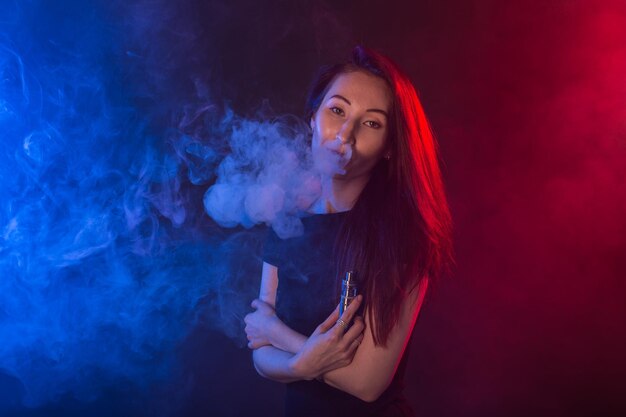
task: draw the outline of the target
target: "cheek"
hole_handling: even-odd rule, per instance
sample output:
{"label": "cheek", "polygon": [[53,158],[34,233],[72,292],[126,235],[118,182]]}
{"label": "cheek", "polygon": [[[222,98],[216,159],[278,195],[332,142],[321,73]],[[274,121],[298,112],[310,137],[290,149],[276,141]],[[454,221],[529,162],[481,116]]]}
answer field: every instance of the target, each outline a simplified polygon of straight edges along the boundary
{"label": "cheek", "polygon": [[315,125],[315,132],[318,136],[320,141],[334,140],[341,125],[337,121],[323,113],[316,118]]}
{"label": "cheek", "polygon": [[373,132],[369,132],[361,137],[361,141],[357,139],[356,146],[356,151],[364,157],[375,158],[379,156],[383,153],[385,146],[385,138],[386,134],[383,132],[381,133],[377,131]]}
{"label": "cheek", "polygon": [[321,143],[321,137],[318,126],[315,126],[315,127],[312,134],[312,149],[315,150],[319,148]]}
{"label": "cheek", "polygon": [[321,155],[323,151],[322,139],[317,131],[314,131],[312,137],[311,146],[312,156],[314,161],[318,161],[319,159],[323,157]]}

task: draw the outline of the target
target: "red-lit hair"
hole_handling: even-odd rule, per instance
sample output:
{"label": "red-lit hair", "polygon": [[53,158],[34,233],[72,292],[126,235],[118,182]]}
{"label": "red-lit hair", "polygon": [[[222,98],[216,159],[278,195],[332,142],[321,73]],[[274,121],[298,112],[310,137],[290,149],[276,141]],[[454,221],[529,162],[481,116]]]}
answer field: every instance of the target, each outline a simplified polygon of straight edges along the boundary
{"label": "red-lit hair", "polygon": [[363,71],[385,80],[393,96],[387,142],[390,159],[382,158],[373,169],[370,179],[346,218],[335,243],[339,273],[355,269],[365,301],[365,307],[369,314],[369,321],[376,344],[385,345],[391,331],[398,321],[402,302],[423,278],[437,278],[452,260],[451,219],[437,158],[437,147],[427,119],[412,83],[389,58],[369,49],[359,46],[353,50],[351,62],[324,68],[313,83],[308,95],[306,115],[309,119],[317,109],[333,81],[341,73]]}

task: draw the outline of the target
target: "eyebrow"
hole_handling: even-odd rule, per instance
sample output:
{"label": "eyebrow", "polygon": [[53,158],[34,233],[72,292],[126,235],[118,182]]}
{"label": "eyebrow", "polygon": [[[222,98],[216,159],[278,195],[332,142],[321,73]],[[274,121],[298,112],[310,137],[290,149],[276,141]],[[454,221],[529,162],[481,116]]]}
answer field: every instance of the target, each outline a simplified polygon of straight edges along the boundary
{"label": "eyebrow", "polygon": [[[386,117],[388,117],[388,113],[381,109],[374,108],[372,109],[367,109],[366,112],[372,112],[379,113],[385,116]],[[346,98],[338,94],[336,94],[330,97],[331,98],[337,98],[344,101],[349,105],[351,105],[351,102]]]}

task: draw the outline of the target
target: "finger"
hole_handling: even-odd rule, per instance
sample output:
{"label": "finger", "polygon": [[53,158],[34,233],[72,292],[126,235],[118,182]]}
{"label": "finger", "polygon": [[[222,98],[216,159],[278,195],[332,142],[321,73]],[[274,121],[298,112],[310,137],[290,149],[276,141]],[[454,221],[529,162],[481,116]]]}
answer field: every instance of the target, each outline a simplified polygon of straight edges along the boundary
{"label": "finger", "polygon": [[345,321],[343,322],[349,323],[352,319],[356,313],[362,302],[363,297],[362,295],[358,295],[350,304],[344,312],[342,316],[340,317]]}
{"label": "finger", "polygon": [[248,344],[251,349],[257,349],[264,346],[272,346],[270,345],[272,344],[265,340],[264,340],[255,339],[251,340],[249,344]]}
{"label": "finger", "polygon": [[343,314],[336,323],[335,328],[334,326],[333,331],[338,332],[344,332],[347,327],[349,326],[350,322],[358,309],[362,301],[362,295],[358,295],[350,304]]}
{"label": "finger", "polygon": [[362,334],[361,336],[360,336],[354,340],[352,342],[349,349],[349,353],[352,354],[356,351],[362,342],[363,338]]}
{"label": "finger", "polygon": [[248,329],[250,328],[246,327],[245,331],[247,339],[250,340],[254,337],[255,333],[253,329]]}
{"label": "finger", "polygon": [[253,322],[254,322],[254,314],[256,313],[248,313],[244,318],[244,322],[247,326],[248,325]]}
{"label": "finger", "polygon": [[253,341],[250,341],[247,346],[248,346],[248,348],[253,350],[257,349],[263,345],[259,345],[257,342]]}
{"label": "finger", "polygon": [[264,313],[271,312],[275,309],[269,304],[260,299],[256,299],[252,301],[251,306],[256,309]]}
{"label": "finger", "polygon": [[339,317],[339,306],[337,306],[329,316],[318,326],[317,330],[322,333],[326,332],[333,327],[336,323]]}
{"label": "finger", "polygon": [[350,342],[355,339],[363,335],[364,325],[363,320],[357,317],[352,325],[344,335],[344,341]]}

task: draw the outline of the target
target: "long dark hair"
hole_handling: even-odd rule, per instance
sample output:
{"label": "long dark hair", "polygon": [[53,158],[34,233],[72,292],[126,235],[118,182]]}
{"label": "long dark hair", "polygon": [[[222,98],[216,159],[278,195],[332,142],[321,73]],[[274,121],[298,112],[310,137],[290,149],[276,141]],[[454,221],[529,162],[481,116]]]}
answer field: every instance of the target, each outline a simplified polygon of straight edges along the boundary
{"label": "long dark hair", "polygon": [[365,299],[365,306],[376,345],[385,346],[391,331],[399,319],[402,302],[421,280],[437,278],[452,259],[451,219],[437,158],[437,145],[416,92],[411,82],[390,59],[374,51],[357,45],[349,62],[323,68],[314,81],[308,94],[306,114],[307,122],[319,107],[322,100],[335,78],[342,73],[361,71],[377,76],[386,81],[393,97],[389,119],[387,143],[390,159],[382,158],[373,169],[370,179],[351,210],[346,216],[335,243],[339,271],[355,270]]}

